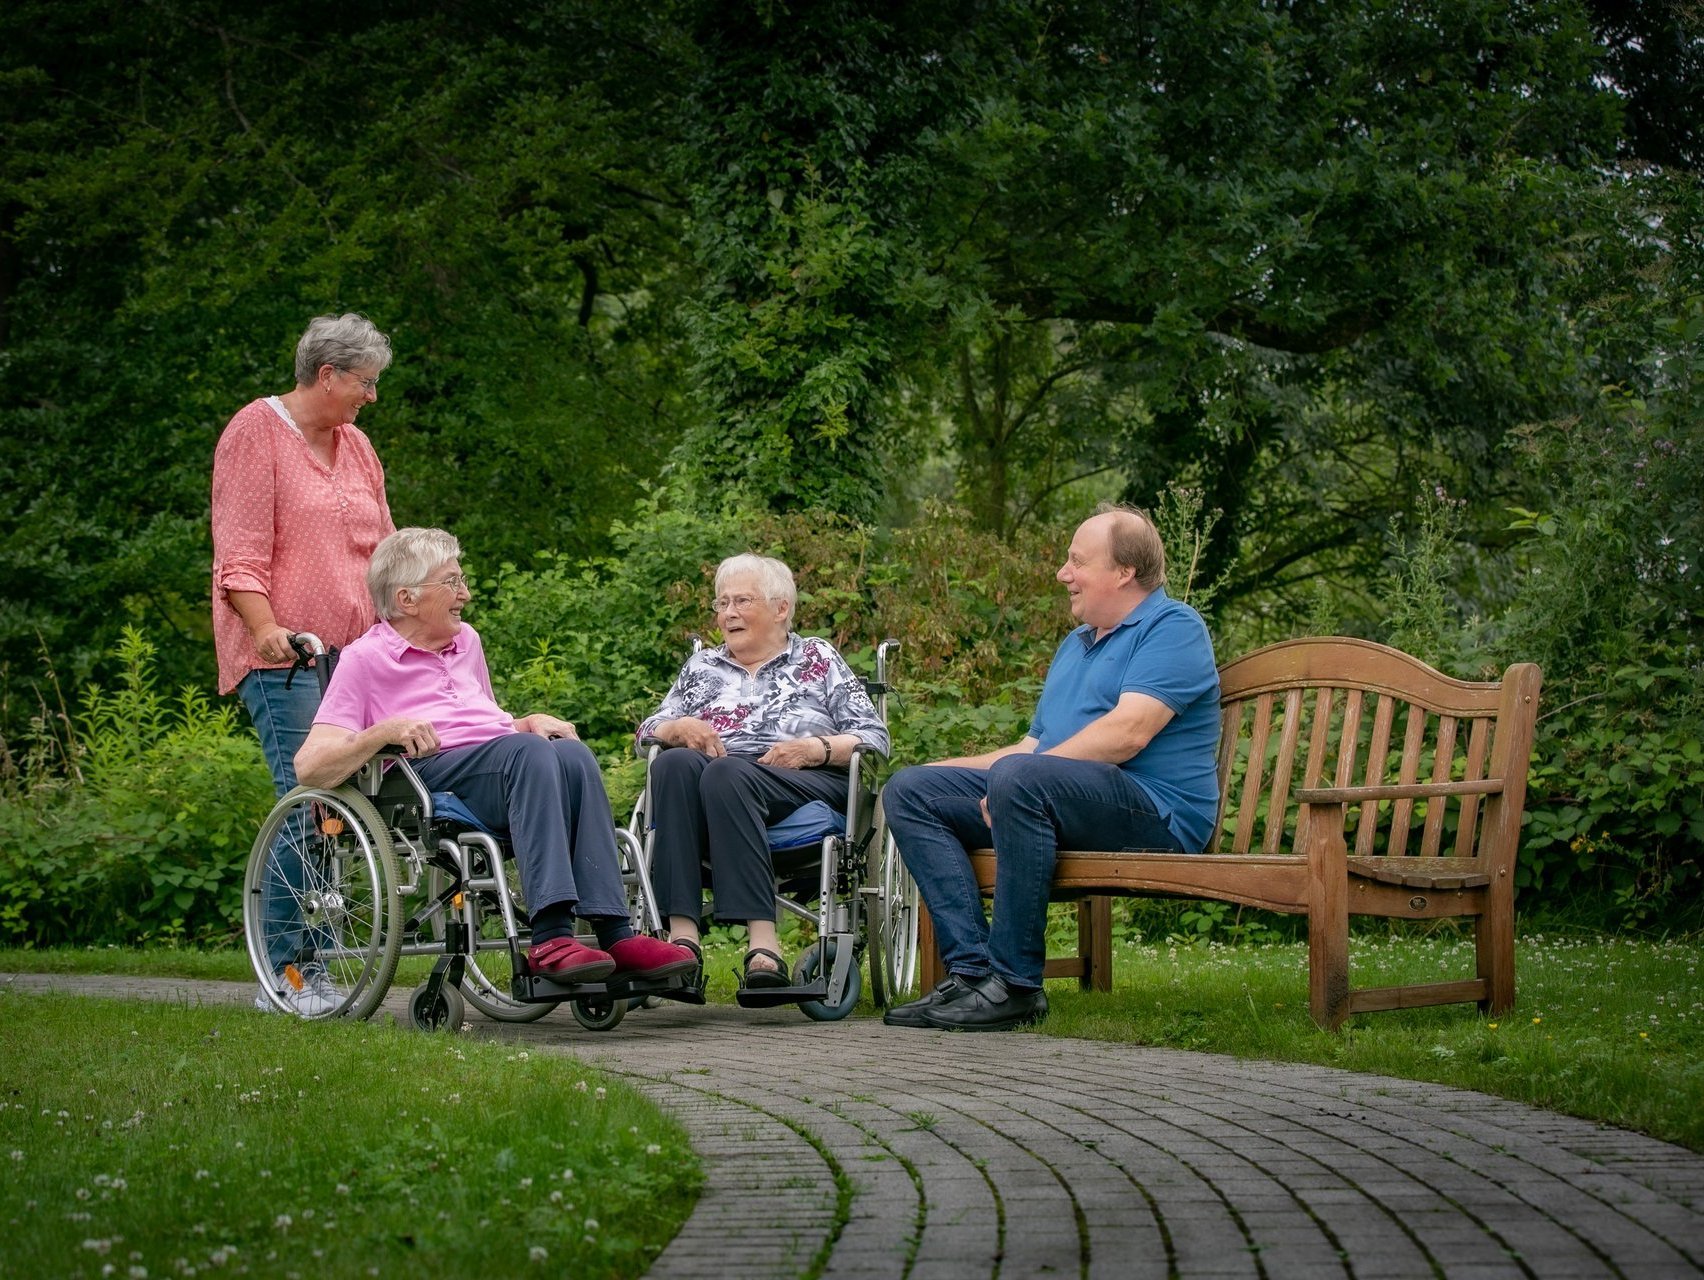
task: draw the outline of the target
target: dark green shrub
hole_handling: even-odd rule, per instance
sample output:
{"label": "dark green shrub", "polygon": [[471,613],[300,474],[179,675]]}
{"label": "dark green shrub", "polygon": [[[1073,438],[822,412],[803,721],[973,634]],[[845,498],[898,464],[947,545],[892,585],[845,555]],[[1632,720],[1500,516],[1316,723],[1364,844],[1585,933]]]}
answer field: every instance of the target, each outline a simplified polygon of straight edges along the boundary
{"label": "dark green shrub", "polygon": [[275,797],[258,743],[231,703],[214,707],[203,693],[188,688],[172,699],[157,691],[150,671],[155,649],[131,627],[116,652],[123,674],[116,689],[88,688],[65,744],[66,771],[17,778],[0,799],[0,828],[8,833],[0,854],[0,938],[14,946],[228,939],[240,932],[242,874],[252,839]]}

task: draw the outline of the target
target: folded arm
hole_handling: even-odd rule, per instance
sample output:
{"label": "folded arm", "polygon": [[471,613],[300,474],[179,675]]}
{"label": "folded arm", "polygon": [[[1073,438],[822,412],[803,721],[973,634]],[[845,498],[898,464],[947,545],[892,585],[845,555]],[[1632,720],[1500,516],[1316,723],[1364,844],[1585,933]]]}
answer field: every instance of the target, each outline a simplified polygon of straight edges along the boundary
{"label": "folded arm", "polygon": [[422,719],[398,716],[379,721],[367,729],[356,731],[329,724],[315,723],[295,757],[296,774],[300,785],[326,788],[339,785],[358,770],[379,751],[388,746],[399,746],[407,755],[417,757],[429,755],[438,749],[438,739],[432,724]]}
{"label": "folded arm", "polygon": [[1138,755],[1173,717],[1174,711],[1163,702],[1147,694],[1136,692],[1124,692],[1113,708],[1065,740],[1049,748],[1046,753],[1072,759],[1098,761],[1121,765]]}

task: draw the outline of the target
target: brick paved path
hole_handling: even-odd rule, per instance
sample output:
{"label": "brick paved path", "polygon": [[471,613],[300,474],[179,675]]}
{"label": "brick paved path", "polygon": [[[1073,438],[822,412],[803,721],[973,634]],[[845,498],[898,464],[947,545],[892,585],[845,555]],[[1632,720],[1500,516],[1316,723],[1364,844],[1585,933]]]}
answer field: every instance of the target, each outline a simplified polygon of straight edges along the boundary
{"label": "brick paved path", "polygon": [[[634,1012],[614,1032],[586,1033],[563,1011],[529,1027],[499,1027],[472,1016],[476,1033],[576,1054],[630,1080],[682,1118],[706,1164],[707,1183],[695,1213],[650,1272],[658,1278],[797,1277],[819,1260],[825,1277],[1255,1277],[1655,1277],[1704,1275],[1704,1157],[1648,1138],[1465,1091],[1311,1066],[1246,1062],[1208,1055],[1020,1034],[981,1036],[887,1029],[872,1019],[814,1025],[794,1011],[667,1008]],[[253,987],[238,984],[0,975],[18,990],[56,987],[195,1001],[249,1000]]]}

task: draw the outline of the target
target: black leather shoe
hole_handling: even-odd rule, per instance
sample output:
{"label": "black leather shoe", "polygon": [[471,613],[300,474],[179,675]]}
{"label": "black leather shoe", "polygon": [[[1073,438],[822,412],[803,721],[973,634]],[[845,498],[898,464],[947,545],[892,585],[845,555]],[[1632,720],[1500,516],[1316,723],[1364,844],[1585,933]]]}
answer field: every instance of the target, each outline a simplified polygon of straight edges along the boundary
{"label": "black leather shoe", "polygon": [[961,980],[960,988],[942,994],[938,1002],[921,1013],[925,1025],[936,1029],[975,1031],[992,1031],[1009,1029],[1038,1021],[1047,1014],[1047,1000],[1044,990],[1016,991],[1010,989],[998,975],[990,974],[981,978]]}
{"label": "black leather shoe", "polygon": [[883,1016],[884,1025],[913,1028],[924,1028],[930,1025],[923,1017],[925,1011],[938,1005],[948,993],[964,985],[966,980],[956,975],[951,974],[921,998],[890,1008]]}

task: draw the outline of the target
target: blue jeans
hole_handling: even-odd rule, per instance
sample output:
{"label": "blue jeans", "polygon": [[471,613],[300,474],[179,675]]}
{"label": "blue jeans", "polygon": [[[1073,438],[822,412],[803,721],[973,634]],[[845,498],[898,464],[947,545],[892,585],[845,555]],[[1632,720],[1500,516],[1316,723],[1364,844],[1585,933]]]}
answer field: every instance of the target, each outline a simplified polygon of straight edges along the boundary
{"label": "blue jeans", "polygon": [[[1057,852],[1060,848],[1182,851],[1180,845],[1141,786],[1115,765],[1036,754],[1003,757],[986,770],[953,766],[911,766],[896,773],[882,792],[887,823],[929,910],[945,969],[968,979],[995,973],[1013,987],[1033,989],[1042,986],[1047,908]],[[967,850],[993,846],[997,856],[992,925],[985,913]],[[986,796],[993,821],[992,833],[979,812]]]}
{"label": "blue jeans", "polygon": [[[317,680],[313,672],[298,672],[289,689],[285,689],[286,669],[260,669],[249,672],[236,689],[250,716],[280,798],[297,785],[293,758],[305,739],[321,701]],[[299,892],[304,884],[299,852],[304,842],[301,830],[281,830],[273,849],[275,873],[267,877],[261,894],[272,968],[279,970],[302,950],[305,933],[293,893],[279,891],[287,886]]]}

